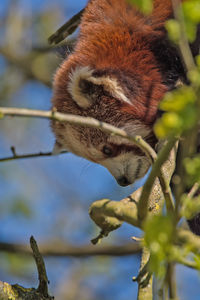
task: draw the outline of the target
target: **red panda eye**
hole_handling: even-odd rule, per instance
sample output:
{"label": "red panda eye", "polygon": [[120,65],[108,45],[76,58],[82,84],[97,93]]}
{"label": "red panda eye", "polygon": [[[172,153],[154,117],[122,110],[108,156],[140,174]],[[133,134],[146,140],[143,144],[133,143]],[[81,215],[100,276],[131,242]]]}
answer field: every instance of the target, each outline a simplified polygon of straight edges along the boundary
{"label": "red panda eye", "polygon": [[104,146],[102,150],[103,154],[105,154],[107,156],[112,156],[113,152],[112,148],[107,146]]}

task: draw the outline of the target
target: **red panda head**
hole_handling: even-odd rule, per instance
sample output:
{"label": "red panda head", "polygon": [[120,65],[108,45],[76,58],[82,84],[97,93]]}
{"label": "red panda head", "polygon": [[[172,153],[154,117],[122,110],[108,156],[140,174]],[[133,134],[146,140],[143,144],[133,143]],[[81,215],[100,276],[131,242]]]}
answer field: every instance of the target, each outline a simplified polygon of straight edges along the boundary
{"label": "red panda head", "polygon": [[[161,27],[160,31],[147,24],[152,23],[155,28],[155,23],[140,14],[124,0],[99,0],[89,2],[81,23],[80,36],[74,51],[64,62],[58,70],[55,77],[53,104],[57,111],[95,118],[101,121],[106,122],[123,129],[130,135],[140,135],[154,148],[156,141],[152,128],[157,115],[158,105],[164,94],[169,88],[166,83],[163,74],[163,69],[167,62],[159,63],[155,54],[156,44],[154,36],[158,35],[159,44],[163,49],[163,54],[166,50],[162,42],[163,30],[161,16],[157,21]],[[57,139],[56,146],[74,153],[87,159],[105,166],[116,179],[120,185],[125,186],[144,176],[150,166],[150,162],[143,152],[136,146],[122,138],[107,134],[98,129],[76,126],[65,123],[53,122],[52,127]],[[100,13],[104,7],[104,16]]]}
{"label": "red panda head", "polygon": [[[140,135],[154,147],[156,142],[155,136],[152,131],[152,124],[155,118],[157,107],[151,97],[155,93],[161,93],[162,89],[162,85],[158,90],[154,91],[154,85],[150,86],[149,90],[145,91],[140,78],[130,73],[112,69],[103,69],[99,70],[86,66],[78,66],[67,73],[65,67],[61,70],[66,74],[65,82],[60,84],[63,79],[62,71],[58,71],[55,84],[54,104],[58,111],[96,118],[101,121],[106,122],[123,129],[128,133],[132,135]],[[72,125],[65,123],[53,122],[53,129],[57,138],[57,145],[87,159],[100,164],[106,167],[116,179],[120,185],[125,186],[144,176],[150,166],[150,162],[143,152],[137,147],[125,139],[107,134],[98,129],[89,128]],[[138,100],[148,97],[149,103],[153,102],[151,107]],[[145,94],[149,91],[149,95]]]}

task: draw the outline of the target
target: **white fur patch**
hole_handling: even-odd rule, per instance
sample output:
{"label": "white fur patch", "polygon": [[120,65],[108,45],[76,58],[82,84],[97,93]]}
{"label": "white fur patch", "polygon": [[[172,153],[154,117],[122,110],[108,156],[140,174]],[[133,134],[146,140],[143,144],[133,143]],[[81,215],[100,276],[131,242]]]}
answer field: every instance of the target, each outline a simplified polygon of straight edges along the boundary
{"label": "white fur patch", "polygon": [[175,87],[178,88],[182,87],[184,85],[183,81],[179,78],[175,84]]}
{"label": "white fur patch", "polygon": [[55,145],[55,155],[61,149],[66,149],[66,150],[75,154],[79,156],[84,157],[93,161],[95,161],[89,158],[89,151],[87,146],[84,142],[80,140],[80,138],[76,129],[74,128],[69,124],[65,124],[65,128],[62,130],[62,134],[63,138],[61,139],[59,138],[59,134],[57,137],[58,145],[59,146]]}
{"label": "white fur patch", "polygon": [[115,178],[117,180],[118,180],[122,177],[126,177],[129,183],[131,184],[135,182],[138,179],[144,176],[147,172],[150,166],[150,162],[146,156],[137,156],[130,152],[126,153],[124,153],[113,158],[107,159],[101,162],[102,165],[106,167],[109,171]]}
{"label": "white fur patch", "polygon": [[105,91],[109,92],[111,96],[112,96],[130,104],[132,103],[129,100],[125,95],[122,88],[120,86],[115,78],[112,78],[108,76],[96,77],[92,76],[93,70],[88,67],[80,67],[78,68],[77,68],[69,75],[70,81],[68,85],[68,89],[74,101],[81,107],[85,108],[89,107],[92,103],[92,101],[87,94],[84,94],[81,90],[79,84],[80,80],[86,80],[91,82],[95,84],[96,85],[103,85]]}
{"label": "white fur patch", "polygon": [[[148,127],[136,121],[128,122],[127,122],[125,126],[124,126],[120,128],[124,130],[130,135],[139,135],[143,138],[144,138],[152,131]],[[124,144],[128,145],[132,145],[134,144],[130,141],[124,138],[118,136],[110,135],[108,139],[108,142],[113,143],[119,145],[123,143]]]}
{"label": "white fur patch", "polygon": [[123,90],[119,85],[116,79],[112,78],[108,76],[102,76],[102,77],[95,78],[97,77],[92,77],[90,81],[94,83],[95,84],[99,85],[103,85],[105,90],[111,94],[114,97],[118,98],[118,99],[128,103],[131,104],[131,103],[127,97],[124,94]]}
{"label": "white fur patch", "polygon": [[128,133],[126,134],[135,135],[139,135],[144,138],[144,137],[148,136],[148,135],[151,131],[151,129],[143,124],[143,123],[133,120],[135,121],[131,121],[127,122],[126,123],[121,129],[125,130]]}
{"label": "white fur patch", "polygon": [[88,80],[91,78],[92,74],[92,70],[87,67],[80,67],[82,68],[77,68],[69,75],[70,81],[68,85],[68,90],[72,97],[75,102],[81,107],[86,108],[90,106],[91,104],[91,103],[90,99],[87,98],[85,94],[83,94],[80,88],[79,84],[80,80]]}

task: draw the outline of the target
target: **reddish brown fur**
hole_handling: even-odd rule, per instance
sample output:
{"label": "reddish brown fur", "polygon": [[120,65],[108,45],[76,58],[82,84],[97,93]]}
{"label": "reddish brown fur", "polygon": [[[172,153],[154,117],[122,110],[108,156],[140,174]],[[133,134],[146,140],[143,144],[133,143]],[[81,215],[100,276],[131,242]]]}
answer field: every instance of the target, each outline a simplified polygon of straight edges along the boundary
{"label": "reddish brown fur", "polygon": [[[164,22],[172,16],[171,0],[154,0],[154,8],[152,14],[148,16],[144,16],[135,8],[124,0],[90,0],[83,15],[80,27],[80,33],[77,44],[74,51],[62,65],[58,70],[55,77],[53,105],[57,108],[58,111],[97,118],[102,121],[108,122],[116,126],[122,126],[126,121],[134,119],[143,126],[146,126],[152,129],[152,125],[155,120],[159,103],[168,88],[163,82],[162,75],[160,71],[155,57],[150,48],[152,42],[165,36]],[[117,78],[126,95],[133,105],[123,102],[117,101],[111,97],[102,95],[101,100],[96,103],[87,109],[82,109],[73,101],[71,96],[68,91],[69,73],[78,66],[88,66],[92,69],[105,72],[111,70],[118,75],[122,73],[127,77],[127,82],[120,81],[120,77]],[[81,133],[81,139],[87,139],[93,137],[93,143],[95,143],[96,130],[88,129],[84,128]],[[62,132],[61,125],[57,124],[57,132]],[[150,136],[149,142],[154,143],[152,137]]]}
{"label": "reddish brown fur", "polygon": [[[55,86],[56,96],[54,103],[58,110],[70,112],[69,102],[65,110],[65,103],[64,99],[69,98],[67,90],[67,77],[69,72],[77,66],[89,66],[94,69],[100,69],[112,68],[118,71],[122,71],[132,76],[132,83],[134,87],[134,79],[139,80],[139,87],[136,95],[132,96],[128,95],[134,105],[132,106],[124,104],[120,109],[121,114],[129,114],[147,124],[154,122],[158,104],[167,89],[162,82],[162,76],[157,68],[157,63],[152,53],[149,48],[149,43],[164,34],[163,23],[172,15],[171,4],[171,0],[167,1],[157,0],[154,1],[154,10],[152,15],[144,17],[138,11],[122,0],[92,0],[88,4],[82,19],[80,27],[80,36],[74,52],[62,66],[55,76]],[[74,104],[72,112],[80,114],[79,109],[74,111]]]}

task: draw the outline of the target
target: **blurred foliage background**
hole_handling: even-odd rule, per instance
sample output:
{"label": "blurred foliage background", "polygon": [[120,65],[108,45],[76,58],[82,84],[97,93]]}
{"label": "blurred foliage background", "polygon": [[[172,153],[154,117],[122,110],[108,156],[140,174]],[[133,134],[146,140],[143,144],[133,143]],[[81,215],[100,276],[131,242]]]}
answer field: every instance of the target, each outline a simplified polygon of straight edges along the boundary
{"label": "blurred foliage background", "polygon": [[[34,235],[38,243],[54,242],[56,251],[56,243],[63,242],[78,245],[86,245],[90,243],[90,239],[97,235],[98,231],[88,216],[88,209],[91,202],[100,198],[120,199],[126,196],[143,183],[139,182],[134,186],[123,188],[119,187],[106,169],[71,154],[64,154],[59,156],[21,160],[0,163],[0,241],[28,243],[30,236]],[[70,52],[68,47],[50,48],[47,42],[48,37],[86,4],[86,0],[73,1],[56,0],[1,0],[0,7],[0,105],[38,109],[49,109],[51,105],[51,88],[54,72],[63,58],[61,54]],[[50,290],[57,300],[73,300],[77,299],[86,300],[102,299],[109,300],[114,299],[119,300],[136,299],[137,291],[137,284],[132,282],[131,277],[137,274],[139,263],[139,255],[119,258],[104,257],[88,258],[45,258],[50,285]],[[11,155],[10,147],[14,146],[18,154],[33,153],[53,150],[54,138],[47,120],[20,118],[6,118],[0,121],[0,157],[5,157]],[[0,280],[30,286],[37,286],[37,272],[32,258],[21,255],[11,254],[0,251]],[[199,299],[200,290],[198,274],[183,267],[177,267],[177,273],[180,299]],[[130,241],[130,236],[139,235],[139,231],[125,224],[109,237],[103,240],[103,244],[124,244]],[[185,285],[186,280],[190,284]]]}

